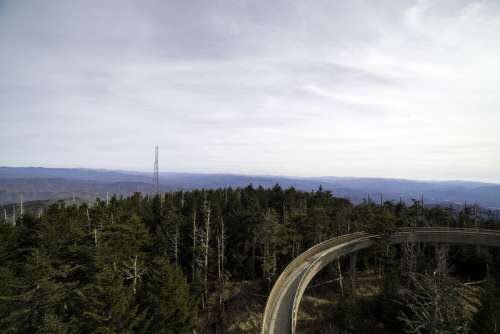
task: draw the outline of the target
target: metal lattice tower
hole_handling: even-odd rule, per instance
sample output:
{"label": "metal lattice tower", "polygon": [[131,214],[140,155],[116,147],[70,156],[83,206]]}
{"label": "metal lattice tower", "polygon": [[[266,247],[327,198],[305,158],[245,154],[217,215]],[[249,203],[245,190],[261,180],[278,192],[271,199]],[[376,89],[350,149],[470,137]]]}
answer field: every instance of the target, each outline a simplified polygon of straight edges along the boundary
{"label": "metal lattice tower", "polygon": [[155,159],[154,168],[153,185],[154,189],[153,190],[157,195],[159,192],[159,185],[158,166],[159,150],[158,146],[155,146]]}

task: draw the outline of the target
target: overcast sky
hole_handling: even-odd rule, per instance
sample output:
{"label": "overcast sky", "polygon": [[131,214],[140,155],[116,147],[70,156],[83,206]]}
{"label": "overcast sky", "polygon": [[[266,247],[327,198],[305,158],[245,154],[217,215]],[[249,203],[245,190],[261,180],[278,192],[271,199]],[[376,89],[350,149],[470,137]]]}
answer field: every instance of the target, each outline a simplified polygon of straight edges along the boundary
{"label": "overcast sky", "polygon": [[238,0],[118,1],[0,1],[0,165],[15,166],[77,167],[152,170],[155,145],[160,145],[160,171],[297,175],[375,176],[420,179],[468,179],[500,182],[500,1],[370,1],[314,1],[242,1]]}

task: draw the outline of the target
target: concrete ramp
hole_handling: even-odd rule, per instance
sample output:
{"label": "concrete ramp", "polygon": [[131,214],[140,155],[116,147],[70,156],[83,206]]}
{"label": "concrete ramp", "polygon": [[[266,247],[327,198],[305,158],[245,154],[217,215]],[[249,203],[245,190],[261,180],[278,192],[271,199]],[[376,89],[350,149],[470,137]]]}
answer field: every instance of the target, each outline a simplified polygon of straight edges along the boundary
{"label": "concrete ramp", "polygon": [[[262,334],[286,334],[295,333],[297,319],[301,299],[309,283],[319,271],[333,261],[340,257],[355,253],[374,245],[381,235],[374,235],[363,232],[358,232],[331,239],[314,246],[297,257],[289,264],[277,279],[268,298],[263,318]],[[469,244],[500,247],[500,231],[476,229],[446,228],[413,228],[399,230],[391,235],[390,242],[395,244],[409,242]]]}

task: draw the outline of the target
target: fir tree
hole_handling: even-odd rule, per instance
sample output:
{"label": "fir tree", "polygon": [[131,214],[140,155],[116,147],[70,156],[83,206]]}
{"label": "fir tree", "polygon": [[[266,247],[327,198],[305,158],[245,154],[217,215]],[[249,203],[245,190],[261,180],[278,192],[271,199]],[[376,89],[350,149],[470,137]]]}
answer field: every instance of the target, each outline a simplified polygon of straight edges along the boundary
{"label": "fir tree", "polygon": [[139,327],[141,333],[156,333],[173,334],[192,333],[194,325],[194,304],[190,297],[189,290],[185,277],[177,267],[172,266],[167,258],[163,257],[156,257],[151,264],[151,269],[146,273],[139,297],[142,304],[147,306],[145,313],[145,318],[141,323]]}

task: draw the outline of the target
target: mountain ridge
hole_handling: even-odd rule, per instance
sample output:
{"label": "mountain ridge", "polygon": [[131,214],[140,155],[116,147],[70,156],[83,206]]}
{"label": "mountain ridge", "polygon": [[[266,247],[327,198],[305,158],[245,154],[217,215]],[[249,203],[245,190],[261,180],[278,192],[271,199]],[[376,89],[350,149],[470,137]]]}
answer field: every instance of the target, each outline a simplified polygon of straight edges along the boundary
{"label": "mountain ridge", "polygon": [[[487,208],[500,208],[500,184],[475,181],[430,181],[369,177],[340,177],[334,176],[312,177],[304,177],[261,175],[248,175],[225,173],[202,173],[161,172],[158,177],[162,191],[204,188],[234,187],[259,186],[270,188],[278,184],[283,188],[293,187],[299,190],[310,191],[317,190],[320,186],[325,190],[332,191],[335,196],[347,197],[354,202],[359,202],[368,197],[386,200],[402,200],[409,202],[413,199],[419,199],[423,196],[426,202],[431,204],[475,202]],[[74,195],[83,198],[91,199],[97,197],[102,197],[109,193],[121,195],[129,195],[137,191],[145,193],[153,192],[152,175],[144,172],[100,169],[78,168],[11,167],[10,167],[0,167],[0,205],[18,201],[21,196],[26,200],[58,199]]]}

